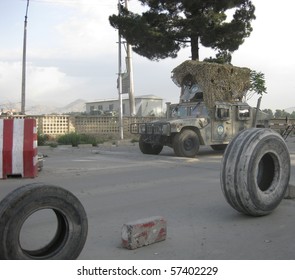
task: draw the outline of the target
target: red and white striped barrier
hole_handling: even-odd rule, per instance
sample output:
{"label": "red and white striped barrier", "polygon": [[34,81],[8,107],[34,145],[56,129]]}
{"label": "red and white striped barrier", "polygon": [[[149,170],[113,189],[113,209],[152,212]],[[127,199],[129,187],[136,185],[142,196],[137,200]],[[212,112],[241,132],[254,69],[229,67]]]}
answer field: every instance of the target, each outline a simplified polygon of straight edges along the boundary
{"label": "red and white striped barrier", "polygon": [[38,174],[38,163],[37,140],[37,135],[36,120],[32,119],[0,119],[0,178],[7,178],[7,176],[21,176],[24,178],[35,178]]}

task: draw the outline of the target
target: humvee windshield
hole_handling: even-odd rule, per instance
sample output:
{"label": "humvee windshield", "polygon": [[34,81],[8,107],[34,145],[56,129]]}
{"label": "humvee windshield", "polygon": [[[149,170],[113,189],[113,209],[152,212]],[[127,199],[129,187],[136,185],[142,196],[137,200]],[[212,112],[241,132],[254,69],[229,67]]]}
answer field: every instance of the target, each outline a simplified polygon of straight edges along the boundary
{"label": "humvee windshield", "polygon": [[206,107],[203,103],[199,103],[197,104],[185,104],[177,105],[173,107],[171,107],[170,114],[170,118],[178,118],[197,117],[195,118],[202,117],[208,117],[208,112]]}

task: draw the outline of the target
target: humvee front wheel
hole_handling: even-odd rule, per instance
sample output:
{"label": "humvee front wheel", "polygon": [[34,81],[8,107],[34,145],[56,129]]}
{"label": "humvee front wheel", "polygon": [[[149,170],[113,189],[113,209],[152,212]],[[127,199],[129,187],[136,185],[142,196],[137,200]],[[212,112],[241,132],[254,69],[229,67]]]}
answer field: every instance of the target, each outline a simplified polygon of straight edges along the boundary
{"label": "humvee front wheel", "polygon": [[146,143],[143,138],[143,136],[140,136],[139,142],[139,146],[140,150],[143,154],[157,155],[162,151],[163,147],[163,145],[155,145],[150,143]]}
{"label": "humvee front wheel", "polygon": [[182,132],[175,135],[173,142],[173,148],[176,155],[182,157],[194,157],[198,154],[200,144],[199,141],[197,133],[191,130],[183,130]]}

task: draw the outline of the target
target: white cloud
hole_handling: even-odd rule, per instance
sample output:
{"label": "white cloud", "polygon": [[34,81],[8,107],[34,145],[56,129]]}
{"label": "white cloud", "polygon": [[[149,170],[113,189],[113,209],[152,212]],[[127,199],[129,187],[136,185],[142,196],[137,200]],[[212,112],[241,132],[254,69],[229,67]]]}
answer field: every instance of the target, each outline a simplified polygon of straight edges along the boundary
{"label": "white cloud", "polygon": [[111,27],[108,20],[108,16],[116,12],[116,3],[113,1],[100,1],[100,4],[95,0],[91,0],[85,1],[81,0],[79,1],[75,1],[72,7],[75,12],[71,16],[55,27],[55,28],[59,35],[60,42],[60,46],[62,49],[62,54],[69,57],[82,58],[94,56],[96,57],[108,54],[109,55],[116,54],[117,50],[117,31]]}
{"label": "white cloud", "polygon": [[31,97],[36,98],[41,95],[48,95],[48,97],[56,92],[57,88],[61,92],[69,90],[70,86],[68,80],[68,78],[65,73],[60,72],[57,67],[37,67],[31,64],[27,68],[28,82],[27,80],[28,91]]}
{"label": "white cloud", "polygon": [[[97,20],[88,18],[89,19],[73,18],[68,21],[60,25],[56,28],[59,34],[60,34],[62,51],[58,53],[65,55],[70,58],[70,57],[79,58],[98,57],[107,54],[115,54],[117,46],[116,45],[116,35],[114,30],[106,30],[98,24]],[[112,31],[114,36],[109,36]]]}
{"label": "white cloud", "polygon": [[[89,101],[104,98],[115,98],[117,94],[116,83],[118,42],[118,35],[116,30],[110,26],[108,18],[111,14],[117,14],[118,0],[39,0],[31,3],[29,14],[27,60],[27,96],[28,102],[47,103],[55,101],[62,106],[78,98],[82,98]],[[291,77],[295,70],[295,64],[292,59],[293,49],[292,34],[294,2],[290,0],[282,0],[279,6],[271,2],[267,3],[267,13],[264,1],[255,1],[257,19],[253,23],[254,30],[251,35],[233,56],[233,65],[247,67],[265,73],[268,94],[263,98],[262,107],[275,109],[293,106],[293,92],[295,88],[295,80]],[[12,9],[14,20],[20,19],[14,23],[4,16],[0,19],[2,23],[0,53],[0,104],[11,100],[20,101],[21,78],[23,11],[19,17],[19,3],[8,0],[2,0]],[[154,94],[162,97],[167,101],[177,101],[179,94],[179,90],[172,82],[170,78],[171,70],[190,56],[190,49],[181,50],[177,59],[169,59],[153,62],[134,54],[133,58],[135,85],[135,95],[148,94]],[[137,0],[128,1],[129,9],[135,12],[144,9]],[[213,55],[212,51],[201,47],[200,52],[201,59]]]}
{"label": "white cloud", "polygon": [[[27,64],[26,79],[26,104],[36,104],[40,103],[51,105],[53,104],[62,106],[80,97],[81,95],[81,87],[85,86],[85,79],[81,78],[73,78],[62,72],[57,67],[39,67],[30,63]],[[21,62],[0,62],[0,82],[1,102],[5,103],[13,103],[18,104],[21,99]]]}
{"label": "white cloud", "polygon": [[11,103],[16,104],[21,101],[21,83],[17,81],[21,81],[21,66],[19,63],[15,63],[3,62],[0,61],[0,88],[1,96],[0,105],[5,106],[10,106]]}

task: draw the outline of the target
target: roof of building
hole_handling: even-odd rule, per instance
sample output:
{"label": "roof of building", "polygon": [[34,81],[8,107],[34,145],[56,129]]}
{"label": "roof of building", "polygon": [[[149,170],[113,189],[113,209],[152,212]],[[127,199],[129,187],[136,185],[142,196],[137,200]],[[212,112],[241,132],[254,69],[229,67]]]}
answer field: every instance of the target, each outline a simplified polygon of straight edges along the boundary
{"label": "roof of building", "polygon": [[[163,98],[153,95],[142,95],[140,96],[135,96],[135,99],[150,99],[163,100]],[[97,101],[86,102],[86,104],[96,103],[105,102],[117,101],[119,99],[115,98],[110,98],[112,99],[105,99],[95,100]],[[125,96],[123,96],[123,100],[129,100],[129,96],[127,95]]]}

